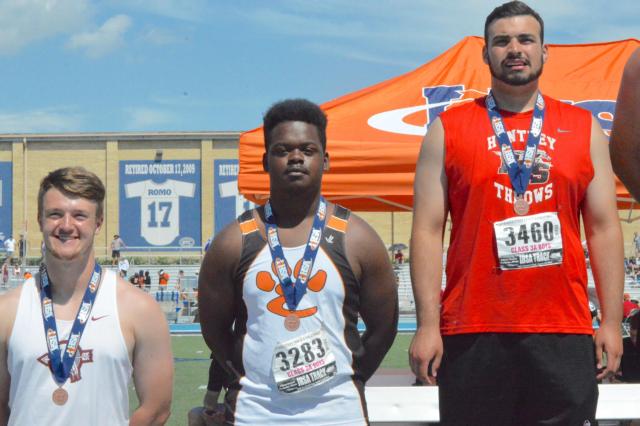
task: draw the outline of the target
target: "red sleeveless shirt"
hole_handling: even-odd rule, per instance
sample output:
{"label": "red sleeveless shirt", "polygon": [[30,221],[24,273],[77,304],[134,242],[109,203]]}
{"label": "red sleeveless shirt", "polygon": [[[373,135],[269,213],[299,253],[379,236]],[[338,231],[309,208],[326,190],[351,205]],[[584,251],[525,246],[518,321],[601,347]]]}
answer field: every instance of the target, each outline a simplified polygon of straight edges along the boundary
{"label": "red sleeveless shirt", "polygon": [[[446,264],[447,284],[442,300],[441,329],[444,335],[485,332],[530,333],[563,333],[592,334],[591,318],[588,303],[586,263],[580,239],[580,212],[587,188],[593,176],[590,148],[592,118],[588,111],[545,97],[546,104],[545,117],[530,183],[525,196],[530,205],[529,215],[547,212],[557,212],[561,228],[563,252],[561,264],[514,270],[500,269],[493,223],[515,216],[513,205],[515,197],[487,111],[482,98],[444,112],[440,116],[445,132],[445,169],[448,181],[448,201],[453,226]],[[518,158],[525,149],[533,112],[513,113],[501,111],[504,123]]]}

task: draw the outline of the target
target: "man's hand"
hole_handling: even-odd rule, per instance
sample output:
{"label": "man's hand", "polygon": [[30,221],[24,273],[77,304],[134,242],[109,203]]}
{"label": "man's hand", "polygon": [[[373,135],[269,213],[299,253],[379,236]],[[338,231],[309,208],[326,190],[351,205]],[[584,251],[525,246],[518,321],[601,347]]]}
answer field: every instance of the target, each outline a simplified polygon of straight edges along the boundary
{"label": "man's hand", "polygon": [[413,372],[419,380],[435,385],[438,370],[440,366],[443,354],[443,344],[439,329],[433,328],[428,329],[423,327],[418,329],[412,340],[409,350],[409,362]]}
{"label": "man's hand", "polygon": [[[619,367],[623,350],[621,330],[621,325],[614,323],[603,324],[595,331],[595,351],[598,373],[596,377],[600,380],[608,377],[612,377],[617,371]],[[606,366],[603,366],[603,353],[606,353]]]}

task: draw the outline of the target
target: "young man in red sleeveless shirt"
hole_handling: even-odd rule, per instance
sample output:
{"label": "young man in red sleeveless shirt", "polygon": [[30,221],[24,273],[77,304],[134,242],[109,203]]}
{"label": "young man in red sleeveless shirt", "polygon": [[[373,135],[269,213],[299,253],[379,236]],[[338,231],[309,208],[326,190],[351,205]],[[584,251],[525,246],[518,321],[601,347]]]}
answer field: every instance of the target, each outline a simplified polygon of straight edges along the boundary
{"label": "young man in red sleeveless shirt", "polygon": [[[411,367],[419,379],[439,385],[441,422],[446,425],[594,424],[598,393],[597,379],[614,374],[620,362],[622,341],[620,331],[623,278],[623,248],[616,207],[614,179],[604,133],[589,112],[546,97],[539,93],[538,81],[548,54],[543,38],[543,22],[539,15],[525,4],[517,1],[498,6],[486,19],[483,58],[492,75],[491,95],[444,112],[431,126],[425,138],[417,165],[411,252],[425,260],[411,262],[413,284],[417,307],[418,329],[410,348]],[[603,318],[601,327],[593,334],[588,302],[586,266],[580,238],[580,215],[584,223]],[[442,237],[448,213],[453,221],[446,268],[447,286],[440,298]]]}

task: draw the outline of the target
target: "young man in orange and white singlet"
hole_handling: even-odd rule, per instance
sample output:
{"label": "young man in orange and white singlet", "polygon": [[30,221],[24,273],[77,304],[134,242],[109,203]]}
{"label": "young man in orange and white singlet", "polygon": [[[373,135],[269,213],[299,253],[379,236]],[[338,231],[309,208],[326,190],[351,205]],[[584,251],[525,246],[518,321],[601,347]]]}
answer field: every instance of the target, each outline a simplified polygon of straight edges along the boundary
{"label": "young man in orange and white singlet", "polygon": [[[0,296],[0,381],[0,424],[19,425],[161,425],[167,420],[171,401],[173,366],[167,322],[157,303],[145,293],[127,283],[113,271],[102,269],[96,262],[93,249],[95,236],[100,230],[103,220],[104,185],[96,175],[80,167],[56,169],[42,180],[38,196],[38,220],[46,248],[44,260],[39,273],[25,281],[23,285]],[[140,405],[129,418],[128,387],[132,373]]]}
{"label": "young man in orange and white singlet", "polygon": [[[411,266],[419,326],[410,348],[410,364],[419,378],[439,385],[440,418],[443,425],[595,424],[598,379],[615,373],[621,358],[621,301],[623,285],[623,245],[616,207],[615,186],[605,135],[591,113],[540,94],[538,83],[548,52],[543,42],[543,20],[525,3],[513,1],[498,7],[486,18],[483,57],[492,75],[490,95],[445,112],[431,126],[423,143],[416,171]],[[594,339],[588,302],[586,265],[580,237],[580,216],[583,220],[603,319]],[[440,293],[443,226],[449,213],[453,222],[446,266],[447,285],[441,300]]]}
{"label": "young man in orange and white singlet", "polygon": [[610,142],[611,158],[615,172],[636,200],[640,200],[640,159],[640,110],[640,49],[637,49],[630,57],[625,67],[616,104],[616,108]]}
{"label": "young man in orange and white singlet", "polygon": [[[218,361],[234,375],[226,394],[226,422],[238,425],[290,425],[311,424],[334,425],[362,425],[368,422],[363,386],[378,367],[396,335],[398,308],[395,280],[385,246],[371,227],[343,207],[328,202],[320,195],[323,172],[329,168],[329,156],[326,150],[326,117],[318,106],[306,100],[286,100],[272,106],[264,118],[265,150],[263,165],[270,178],[270,198],[266,206],[246,212],[217,235],[203,262],[199,280],[199,306],[203,335]],[[357,327],[359,314],[367,330],[360,336]]]}

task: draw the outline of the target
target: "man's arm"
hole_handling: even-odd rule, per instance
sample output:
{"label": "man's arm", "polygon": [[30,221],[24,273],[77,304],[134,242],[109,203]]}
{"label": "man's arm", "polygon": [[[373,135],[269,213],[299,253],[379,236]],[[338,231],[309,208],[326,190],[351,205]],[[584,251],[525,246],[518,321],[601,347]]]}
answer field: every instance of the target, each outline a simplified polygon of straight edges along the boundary
{"label": "man's arm", "polygon": [[133,329],[133,346],[132,359],[134,383],[137,396],[140,404],[133,413],[130,419],[130,426],[162,425],[169,419],[173,382],[173,358],[168,324],[160,307],[152,297],[139,289],[129,285],[123,280],[119,278],[119,286],[124,288],[118,301],[123,318]]}
{"label": "man's arm", "polygon": [[7,359],[9,346],[9,341],[17,312],[17,308],[21,291],[21,286],[7,292],[0,297],[0,310],[3,314],[0,317],[0,426],[7,425],[10,413],[9,405],[9,401],[11,378],[8,369]]}
{"label": "man's arm", "polygon": [[7,425],[10,412],[8,404],[9,403],[10,385],[10,376],[8,370],[7,360],[8,342],[7,336],[0,336],[0,425]]}
{"label": "man's arm", "polygon": [[411,240],[411,273],[414,296],[416,304],[417,323],[418,327],[409,350],[409,359],[412,371],[421,380],[433,384],[442,359],[443,347],[440,331],[440,295],[442,276],[442,242],[444,226],[448,212],[447,189],[447,180],[444,168],[444,130],[440,119],[436,119],[430,128],[423,142],[417,164],[414,185],[414,207]]}
{"label": "man's arm", "polygon": [[358,361],[365,382],[374,374],[393,342],[397,333],[398,311],[398,296],[395,278],[388,254],[383,243],[375,231],[364,221],[355,215],[351,215],[346,236],[346,252],[355,274],[358,278],[360,286],[360,315],[367,329],[362,336],[362,342],[364,349],[364,354]]}
{"label": "man's arm", "polygon": [[615,190],[615,181],[608,150],[606,138],[595,118],[593,118],[591,133],[591,157],[594,170],[594,176],[588,187],[583,209],[584,224],[590,255],[590,260],[602,313],[602,322],[595,336],[597,367],[602,368],[603,361],[602,356],[604,351],[607,355],[607,364],[605,369],[599,374],[598,378],[612,375],[617,371],[622,353],[622,341],[621,330],[624,277],[624,261],[622,235],[618,217]]}
{"label": "man's arm", "polygon": [[625,67],[619,91],[610,142],[611,161],[615,172],[636,200],[640,200],[640,151],[640,49],[638,49],[631,56]]}
{"label": "man's arm", "polygon": [[236,314],[235,309],[235,302],[236,292],[234,279],[241,253],[242,245],[242,234],[237,223],[233,222],[220,232],[216,236],[205,256],[199,273],[198,294],[198,303],[201,327],[204,339],[218,361],[228,372],[232,373],[233,340],[232,329]]}

